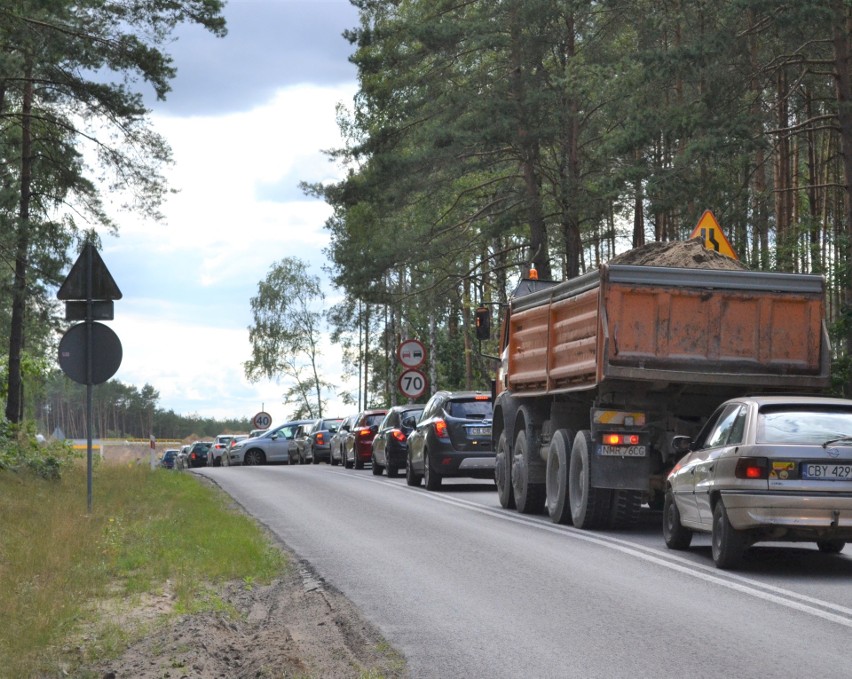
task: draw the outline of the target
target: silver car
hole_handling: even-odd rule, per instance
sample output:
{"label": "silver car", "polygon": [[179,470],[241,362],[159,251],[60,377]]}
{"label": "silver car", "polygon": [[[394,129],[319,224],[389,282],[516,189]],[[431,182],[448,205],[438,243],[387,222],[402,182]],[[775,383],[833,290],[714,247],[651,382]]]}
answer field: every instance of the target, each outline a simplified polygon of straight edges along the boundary
{"label": "silver car", "polygon": [[666,545],[673,549],[688,549],[694,530],[711,534],[713,560],[718,568],[736,567],[748,547],[759,541],[815,542],[820,552],[839,553],[852,537],[852,400],[818,397],[769,396],[736,398],[725,402],[714,412],[694,441],[677,436],[672,444],[688,451],[668,475],[664,508],[663,529]]}
{"label": "silver car", "polygon": [[237,443],[229,452],[229,465],[257,465],[271,463],[290,463],[290,446],[299,425],[309,423],[313,420],[298,420],[285,423],[271,428],[258,437],[248,438]]}

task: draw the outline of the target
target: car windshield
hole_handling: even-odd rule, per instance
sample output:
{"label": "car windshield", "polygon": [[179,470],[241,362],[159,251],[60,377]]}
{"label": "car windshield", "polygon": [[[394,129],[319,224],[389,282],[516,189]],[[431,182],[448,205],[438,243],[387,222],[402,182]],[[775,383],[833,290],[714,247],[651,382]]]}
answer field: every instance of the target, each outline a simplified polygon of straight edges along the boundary
{"label": "car windshield", "polygon": [[852,410],[839,408],[819,408],[803,406],[793,407],[788,406],[782,407],[763,407],[759,412],[756,439],[757,443],[820,444],[830,440],[852,437]]}
{"label": "car windshield", "polygon": [[463,401],[453,401],[449,403],[448,414],[453,417],[471,419],[489,419],[492,415],[492,405],[490,400],[467,400]]}

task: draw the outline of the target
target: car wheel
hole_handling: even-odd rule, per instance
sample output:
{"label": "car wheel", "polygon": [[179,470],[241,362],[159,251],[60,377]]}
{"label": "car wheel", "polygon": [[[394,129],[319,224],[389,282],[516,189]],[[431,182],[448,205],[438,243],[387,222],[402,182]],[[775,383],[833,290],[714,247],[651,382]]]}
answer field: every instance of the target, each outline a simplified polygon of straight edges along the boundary
{"label": "car wheel", "polygon": [[593,448],[591,433],[587,430],[577,432],[572,448],[569,464],[569,499],[574,526],[579,528],[590,529],[604,528],[608,525],[610,518],[611,491],[607,489],[596,488],[591,485],[591,473],[590,465]]}
{"label": "car wheel", "polygon": [[712,530],[712,555],[714,562],[718,568],[723,569],[733,568],[741,562],[743,554],[748,545],[746,534],[733,528],[729,521],[723,501],[720,499],[714,508]]}
{"label": "car wheel", "polygon": [[842,540],[828,539],[830,540],[820,540],[816,543],[820,552],[828,554],[838,554],[844,550],[846,542]]}
{"label": "car wheel", "polygon": [[329,462],[331,466],[337,466],[339,461],[335,459],[332,450],[330,450],[329,457]]}
{"label": "car wheel", "polygon": [[395,466],[388,464],[387,468],[386,466],[386,471],[388,478],[396,478],[398,474],[398,470]]}
{"label": "car wheel", "polygon": [[546,499],[547,511],[553,523],[562,524],[570,524],[572,520],[570,506],[568,499],[568,466],[571,437],[570,433],[564,429],[559,429],[555,433],[551,442],[547,460],[546,475]]}
{"label": "car wheel", "polygon": [[501,506],[506,509],[515,509],[515,500],[511,480],[511,457],[508,444],[508,439],[504,430],[498,440],[495,456],[495,480],[497,487],[498,495]]}
{"label": "car wheel", "polygon": [[312,455],[312,464],[317,465],[319,464],[319,458],[315,450]]}
{"label": "car wheel", "polygon": [[440,489],[442,484],[442,475],[432,469],[429,458],[428,451],[424,449],[423,457],[424,471],[424,480],[426,489],[432,491],[436,491]]}
{"label": "car wheel", "polygon": [[693,531],[684,527],[681,523],[679,511],[672,490],[670,489],[665,493],[663,509],[663,534],[665,543],[668,548],[676,550],[685,550],[690,546],[693,535]]}
{"label": "car wheel", "polygon": [[243,464],[248,466],[252,466],[261,465],[263,462],[263,454],[258,450],[250,450],[245,453]]}
{"label": "car wheel", "polygon": [[343,453],[342,462],[343,466],[347,469],[351,469],[352,468],[352,464],[351,464],[345,451]]}
{"label": "car wheel", "polygon": [[364,469],[364,461],[360,459],[359,455],[353,451],[353,455],[354,457],[353,461],[353,465],[356,470]]}
{"label": "car wheel", "polygon": [[375,476],[381,476],[383,471],[383,467],[377,464],[374,455],[372,458],[372,474]]}
{"label": "car wheel", "polygon": [[536,475],[542,471],[532,458],[525,430],[520,430],[517,435],[514,448],[514,455],[512,463],[512,484],[517,510],[525,514],[541,514],[545,504],[545,484],[541,482],[533,482]]}
{"label": "car wheel", "polygon": [[413,469],[411,459],[409,454],[406,463],[406,482],[408,486],[419,487],[421,483],[421,475],[416,473]]}

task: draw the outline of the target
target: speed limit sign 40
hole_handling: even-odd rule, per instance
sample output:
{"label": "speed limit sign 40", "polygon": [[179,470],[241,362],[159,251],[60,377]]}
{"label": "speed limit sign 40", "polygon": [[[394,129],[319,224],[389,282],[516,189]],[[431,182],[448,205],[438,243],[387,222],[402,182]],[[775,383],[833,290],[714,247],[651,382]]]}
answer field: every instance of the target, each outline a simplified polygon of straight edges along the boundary
{"label": "speed limit sign 40", "polygon": [[410,399],[416,399],[423,395],[426,389],[426,378],[424,374],[418,370],[414,369],[408,369],[401,374],[398,381],[398,388],[403,395]]}
{"label": "speed limit sign 40", "polygon": [[272,418],[268,413],[261,411],[254,416],[252,420],[252,424],[255,429],[267,429],[271,426],[272,422]]}

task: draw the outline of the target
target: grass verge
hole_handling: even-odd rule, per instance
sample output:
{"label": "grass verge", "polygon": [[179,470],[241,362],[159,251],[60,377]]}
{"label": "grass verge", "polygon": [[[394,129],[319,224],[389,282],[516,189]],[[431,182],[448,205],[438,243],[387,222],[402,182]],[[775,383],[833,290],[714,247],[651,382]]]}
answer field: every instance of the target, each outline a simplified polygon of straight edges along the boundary
{"label": "grass verge", "polygon": [[48,481],[30,474],[0,471],[0,627],[0,676],[27,678],[55,675],[68,644],[86,627],[86,650],[80,659],[89,662],[119,651],[126,642],[119,625],[87,628],[97,617],[95,609],[99,602],[163,592],[167,587],[173,597],[172,614],[219,609],[222,605],[209,586],[236,578],[265,583],[281,573],[286,559],[250,518],[230,508],[229,497],[190,475],[136,465],[97,465],[93,477],[93,512],[86,513],[86,465],[76,465],[57,480]]}

